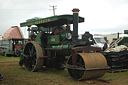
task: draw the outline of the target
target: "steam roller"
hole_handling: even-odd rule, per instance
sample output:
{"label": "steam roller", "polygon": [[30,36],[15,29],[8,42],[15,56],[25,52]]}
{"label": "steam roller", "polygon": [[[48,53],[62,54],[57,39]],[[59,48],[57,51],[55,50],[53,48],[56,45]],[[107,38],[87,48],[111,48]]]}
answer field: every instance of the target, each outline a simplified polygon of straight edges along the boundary
{"label": "steam roller", "polygon": [[[26,27],[27,25],[30,36],[29,34],[29,36],[31,39],[31,41],[27,42],[20,57],[20,61],[19,62],[20,66],[24,65],[27,70],[32,72],[37,71],[44,68],[44,67],[49,68],[54,68],[58,70],[61,70],[67,68],[70,75],[70,76],[76,80],[81,80],[97,78],[101,77],[105,74],[107,67],[107,63],[105,58],[101,53],[101,49],[96,47],[94,47],[90,46],[94,44],[93,39],[93,35],[88,32],[85,32],[79,40],[78,29],[78,23],[80,23],[84,22],[84,18],[79,16],[78,15],[78,14],[80,10],[78,9],[72,9],[73,15],[61,15],[43,18],[34,18],[26,20],[26,22],[20,23],[21,28],[22,27]],[[72,23],[73,25],[73,31],[70,26]],[[33,27],[31,26],[35,25],[38,27]]]}

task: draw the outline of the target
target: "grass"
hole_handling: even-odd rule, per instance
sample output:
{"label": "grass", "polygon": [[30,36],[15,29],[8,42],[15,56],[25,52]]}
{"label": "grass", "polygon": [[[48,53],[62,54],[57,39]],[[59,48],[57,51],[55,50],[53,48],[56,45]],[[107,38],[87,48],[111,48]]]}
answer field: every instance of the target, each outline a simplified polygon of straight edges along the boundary
{"label": "grass", "polygon": [[17,57],[8,57],[0,56],[0,74],[1,72],[4,76],[4,80],[2,81],[0,81],[0,85],[91,85],[89,84],[96,85],[128,85],[128,80],[127,82],[128,76],[128,72],[114,73],[107,73],[101,78],[106,79],[111,79],[113,80],[109,83],[105,83],[100,81],[94,80],[80,81],[76,81],[72,79],[69,75],[67,70],[66,69],[64,70],[48,69],[44,69],[38,72],[30,72],[25,70],[24,67],[20,67],[18,64],[19,58]]}
{"label": "grass", "polygon": [[19,57],[10,57],[0,56],[0,61],[19,61]]}

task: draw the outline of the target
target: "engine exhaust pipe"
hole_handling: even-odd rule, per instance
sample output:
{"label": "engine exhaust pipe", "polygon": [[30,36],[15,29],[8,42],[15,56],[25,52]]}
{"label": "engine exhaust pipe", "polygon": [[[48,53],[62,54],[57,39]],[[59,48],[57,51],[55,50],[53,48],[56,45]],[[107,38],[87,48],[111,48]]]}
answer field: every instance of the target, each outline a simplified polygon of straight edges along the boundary
{"label": "engine exhaust pipe", "polygon": [[72,10],[73,14],[73,34],[72,38],[73,40],[77,40],[78,38],[78,29],[79,17],[78,15],[80,10],[76,8]]}

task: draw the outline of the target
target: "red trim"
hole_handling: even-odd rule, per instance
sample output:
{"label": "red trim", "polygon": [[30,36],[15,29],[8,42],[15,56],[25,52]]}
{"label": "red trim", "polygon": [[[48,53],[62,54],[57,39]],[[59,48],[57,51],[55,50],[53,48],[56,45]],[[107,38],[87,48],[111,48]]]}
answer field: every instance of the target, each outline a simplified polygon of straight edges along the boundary
{"label": "red trim", "polygon": [[40,56],[40,58],[47,58],[49,56]]}

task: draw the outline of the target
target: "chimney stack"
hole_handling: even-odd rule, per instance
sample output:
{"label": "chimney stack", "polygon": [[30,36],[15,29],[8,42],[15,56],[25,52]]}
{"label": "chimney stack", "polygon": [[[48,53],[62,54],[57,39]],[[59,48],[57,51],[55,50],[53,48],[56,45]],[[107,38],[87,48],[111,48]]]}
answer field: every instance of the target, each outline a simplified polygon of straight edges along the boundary
{"label": "chimney stack", "polygon": [[78,38],[78,29],[79,17],[78,15],[80,10],[76,8],[72,10],[73,14],[73,34],[72,38],[73,40],[77,40]]}

